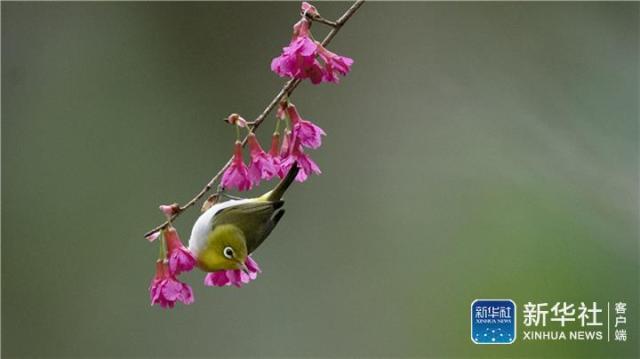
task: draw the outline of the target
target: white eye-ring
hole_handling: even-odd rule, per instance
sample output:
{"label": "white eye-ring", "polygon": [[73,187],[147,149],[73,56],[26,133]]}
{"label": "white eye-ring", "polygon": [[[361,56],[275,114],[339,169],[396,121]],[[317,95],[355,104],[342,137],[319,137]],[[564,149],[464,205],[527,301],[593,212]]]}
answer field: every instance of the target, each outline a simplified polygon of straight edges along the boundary
{"label": "white eye-ring", "polygon": [[228,246],[223,249],[223,254],[226,258],[231,259],[234,257],[234,253],[233,248],[232,248]]}

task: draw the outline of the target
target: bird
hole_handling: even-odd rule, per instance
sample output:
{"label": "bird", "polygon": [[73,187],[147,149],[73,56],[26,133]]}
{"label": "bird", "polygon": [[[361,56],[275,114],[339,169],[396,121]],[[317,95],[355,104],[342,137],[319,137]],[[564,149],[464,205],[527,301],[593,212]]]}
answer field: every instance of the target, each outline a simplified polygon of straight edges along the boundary
{"label": "bird", "polygon": [[189,249],[196,259],[198,267],[206,272],[213,272],[222,270],[239,269],[247,273],[248,271],[245,262],[249,254],[253,253],[265,240],[282,218],[285,212],[282,197],[297,175],[299,170],[298,163],[294,163],[284,178],[271,190],[259,197],[246,199],[234,199],[216,204],[201,214],[194,224],[188,244]]}

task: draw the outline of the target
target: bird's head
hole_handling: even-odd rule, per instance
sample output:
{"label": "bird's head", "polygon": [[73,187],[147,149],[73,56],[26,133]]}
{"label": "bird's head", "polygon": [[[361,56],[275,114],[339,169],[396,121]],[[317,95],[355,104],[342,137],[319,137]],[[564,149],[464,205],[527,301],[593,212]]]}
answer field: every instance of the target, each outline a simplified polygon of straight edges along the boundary
{"label": "bird's head", "polygon": [[240,269],[246,271],[245,263],[248,253],[245,238],[243,233],[237,226],[230,224],[223,224],[215,227],[208,235],[204,248],[195,254],[197,258],[199,267],[208,272],[230,269]]}

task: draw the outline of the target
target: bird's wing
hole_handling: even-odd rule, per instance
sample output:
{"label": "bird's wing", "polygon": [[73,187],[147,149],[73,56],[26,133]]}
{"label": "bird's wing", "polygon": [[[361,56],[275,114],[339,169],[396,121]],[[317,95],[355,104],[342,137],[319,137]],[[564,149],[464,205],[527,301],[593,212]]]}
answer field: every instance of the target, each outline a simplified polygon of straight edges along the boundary
{"label": "bird's wing", "polygon": [[228,207],[221,210],[214,215],[212,222],[213,229],[216,225],[227,224],[232,224],[238,227],[245,235],[248,253],[252,253],[266,238],[275,226],[281,217],[284,210],[278,211],[284,203],[283,201],[266,202],[253,202],[240,204]]}

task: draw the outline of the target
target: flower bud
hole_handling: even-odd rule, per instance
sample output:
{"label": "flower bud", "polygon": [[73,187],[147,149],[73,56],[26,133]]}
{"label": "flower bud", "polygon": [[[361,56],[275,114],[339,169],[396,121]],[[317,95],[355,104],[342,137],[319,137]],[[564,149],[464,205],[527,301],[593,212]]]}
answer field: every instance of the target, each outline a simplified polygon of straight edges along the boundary
{"label": "flower bud", "polygon": [[247,126],[247,121],[236,113],[232,113],[232,114],[228,116],[225,120],[225,122],[229,123],[229,124],[238,126],[243,128]]}

